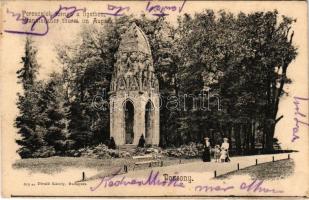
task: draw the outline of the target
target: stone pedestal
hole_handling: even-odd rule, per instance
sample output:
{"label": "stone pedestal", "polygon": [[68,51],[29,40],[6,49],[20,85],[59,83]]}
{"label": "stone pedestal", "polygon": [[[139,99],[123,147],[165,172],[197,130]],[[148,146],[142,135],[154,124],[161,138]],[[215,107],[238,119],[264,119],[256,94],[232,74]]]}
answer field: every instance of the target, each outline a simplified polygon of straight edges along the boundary
{"label": "stone pedestal", "polygon": [[[159,145],[159,95],[155,94],[150,95],[146,93],[142,94],[138,94],[134,95],[135,92],[131,92],[131,94],[129,95],[118,93],[110,97],[110,117],[111,115],[110,123],[111,135],[114,139],[117,145],[121,145],[126,144],[126,134],[125,110],[125,106],[128,101],[132,103],[134,107],[134,123],[133,127],[134,137],[132,144],[137,145],[142,134],[144,135],[147,144]],[[147,103],[152,104],[150,123],[150,128],[149,133],[146,137],[146,126],[145,116],[146,112],[145,109]]]}

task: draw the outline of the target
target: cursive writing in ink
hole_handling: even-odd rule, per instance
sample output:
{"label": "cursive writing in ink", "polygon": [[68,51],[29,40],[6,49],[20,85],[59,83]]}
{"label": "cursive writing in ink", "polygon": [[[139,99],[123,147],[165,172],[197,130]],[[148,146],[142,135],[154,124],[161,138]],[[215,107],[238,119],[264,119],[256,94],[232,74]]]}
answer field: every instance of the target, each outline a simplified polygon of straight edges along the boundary
{"label": "cursive writing in ink", "polygon": [[254,181],[250,183],[246,183],[244,182],[240,184],[240,190],[244,190],[248,192],[252,192],[265,193],[283,193],[283,191],[281,190],[276,190],[272,188],[263,187],[262,184],[263,186],[264,181],[262,180],[252,180]]}
{"label": "cursive writing in ink", "polygon": [[95,191],[99,188],[119,187],[123,187],[132,185],[141,186],[151,186],[172,187],[178,187],[183,188],[185,187],[184,183],[177,180],[171,180],[167,181],[159,179],[159,171],[155,172],[151,171],[148,176],[148,177],[144,179],[132,178],[128,178],[125,176],[119,176],[120,169],[119,171],[115,173],[111,176],[105,176],[101,177],[100,182],[96,185],[94,187],[90,187],[90,191]]}
{"label": "cursive writing in ink", "polygon": [[[309,98],[295,97],[294,98],[294,102],[293,102],[295,106],[295,118],[294,116],[295,126],[292,130],[293,130],[292,139],[291,141],[294,142],[298,139],[300,138],[297,134],[299,130],[300,124],[307,126],[309,126],[309,124],[307,122],[301,121],[302,120],[307,117],[306,116],[306,115],[301,112],[300,109],[300,101],[308,101],[309,99]],[[299,118],[300,116],[301,120]]]}
{"label": "cursive writing in ink", "polygon": [[22,24],[24,24],[28,23],[29,19],[26,17],[21,17],[23,16],[19,13],[16,13],[12,11],[10,11],[7,7],[7,12],[9,15],[10,13],[12,17],[17,17],[15,18],[17,22],[18,21],[21,21]]}
{"label": "cursive writing in ink", "polygon": [[155,4],[154,5],[153,0],[146,0],[149,2],[147,2],[145,10],[155,16],[160,17],[166,16],[170,14],[170,12],[177,12],[177,9],[179,13],[182,12],[183,9],[185,5],[186,1],[187,0],[182,1],[182,4],[179,6],[174,5],[164,6],[159,4]]}
{"label": "cursive writing in ink", "polygon": [[195,186],[195,191],[204,192],[226,192],[226,191],[234,189],[234,186],[230,186],[214,185],[199,185]]}
{"label": "cursive writing in ink", "polygon": [[109,12],[103,12],[102,14],[110,15],[115,16],[121,16],[125,15],[122,13],[125,11],[129,11],[130,9],[130,7],[115,6],[115,5],[108,4],[108,8],[107,6],[108,11],[111,11]]}

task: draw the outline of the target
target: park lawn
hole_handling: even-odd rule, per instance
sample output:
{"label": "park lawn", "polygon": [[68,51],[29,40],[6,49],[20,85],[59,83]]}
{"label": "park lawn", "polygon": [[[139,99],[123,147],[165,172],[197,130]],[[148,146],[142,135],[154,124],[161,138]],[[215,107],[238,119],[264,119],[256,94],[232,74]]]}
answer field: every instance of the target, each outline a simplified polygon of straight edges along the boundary
{"label": "park lawn", "polygon": [[247,175],[251,176],[252,179],[265,180],[274,180],[283,179],[293,174],[294,172],[294,163],[293,159],[285,159],[283,160],[279,160],[279,161],[263,163],[255,166],[251,166],[243,169],[241,169],[238,171],[231,172],[217,177],[218,179],[222,179],[229,178],[232,176],[239,175]]}
{"label": "park lawn", "polygon": [[[59,173],[66,169],[73,168],[81,168],[81,169],[85,168],[94,169],[100,171],[109,171],[114,169],[118,167],[122,167],[127,164],[129,171],[133,169],[134,163],[135,161],[131,158],[122,158],[106,159],[102,159],[82,157],[63,157],[53,156],[55,157],[43,158],[37,158],[21,159],[16,161],[13,165],[13,169],[25,169],[33,173],[41,173],[50,174]],[[163,165],[165,166],[179,164],[179,159],[177,158],[163,157]],[[194,162],[200,159],[181,159],[181,162],[183,163]],[[137,170],[146,168],[149,166],[145,165],[143,166],[138,166]]]}

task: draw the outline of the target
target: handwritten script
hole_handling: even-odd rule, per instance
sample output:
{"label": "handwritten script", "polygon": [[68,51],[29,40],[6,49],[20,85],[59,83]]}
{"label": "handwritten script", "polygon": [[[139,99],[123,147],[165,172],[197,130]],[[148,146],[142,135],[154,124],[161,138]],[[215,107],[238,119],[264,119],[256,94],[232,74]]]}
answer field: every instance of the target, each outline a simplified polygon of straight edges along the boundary
{"label": "handwritten script", "polygon": [[178,12],[178,13],[182,12],[183,9],[186,3],[186,0],[182,1],[180,5],[172,5],[164,6],[157,3],[152,3],[155,1],[149,0],[146,6],[145,10],[150,13],[154,16],[162,17],[165,16],[169,15],[172,12]]}
{"label": "handwritten script", "polygon": [[[23,13],[16,12],[9,9],[5,12],[14,19],[20,25],[18,29],[9,29],[3,30],[7,33],[25,35],[41,36],[45,36],[49,31],[49,23],[59,23],[57,17],[62,16],[66,17],[61,20],[66,23],[68,20],[74,16],[79,16],[79,12],[83,12],[83,16],[88,16],[89,12],[86,12],[86,8],[78,8],[75,6],[64,6],[60,5],[56,11],[52,12],[48,11],[49,14],[44,13],[36,16],[36,18],[31,19],[23,15],[27,11],[23,11]],[[168,1],[164,2],[162,1],[144,0],[145,5],[143,10],[150,15],[158,17],[162,17],[167,16],[173,13],[181,13],[183,10],[187,0],[180,1],[175,4],[169,3]],[[120,17],[125,15],[130,10],[129,6],[118,5],[114,5],[109,3],[106,8],[106,10],[102,12],[98,12],[100,15],[97,16],[109,16]],[[86,19],[84,23],[89,23]],[[70,19],[72,22],[77,20]]]}
{"label": "handwritten script", "polygon": [[[249,183],[243,182],[239,185],[238,189],[243,191],[261,193],[282,193],[285,191],[281,190],[277,190],[272,188],[270,188],[263,186],[264,181],[262,180],[258,180],[256,179]],[[199,185],[195,186],[195,191],[200,192],[225,192],[236,189],[238,188],[233,185],[224,185],[226,184],[220,185],[213,185],[208,184],[204,185]]]}
{"label": "handwritten script", "polygon": [[[121,187],[132,186],[140,186],[144,187],[151,186],[168,187],[185,188],[186,186],[184,183],[176,179],[166,179],[164,180],[159,178],[160,174],[159,171],[155,172],[152,169],[146,178],[128,178],[119,174],[121,169],[114,173],[110,176],[105,176],[101,177],[99,182],[94,186],[89,188],[91,192],[95,191],[101,188]],[[209,184],[199,185],[194,186],[194,190],[197,192],[225,192],[236,189],[249,192],[268,193],[283,193],[283,190],[279,190],[272,188],[270,188],[263,186],[264,182],[263,180],[259,180],[255,179],[255,180],[248,182],[243,182],[237,187],[233,185],[220,184],[214,185]]]}
{"label": "handwritten script", "polygon": [[300,138],[297,134],[299,131],[300,125],[309,126],[309,124],[308,123],[303,121],[305,118],[306,120],[306,115],[302,113],[300,107],[301,101],[309,101],[309,98],[296,97],[295,95],[294,100],[294,102],[293,102],[295,106],[295,118],[294,116],[295,125],[292,130],[293,130],[292,139],[291,141],[294,142],[298,139]]}
{"label": "handwritten script", "polygon": [[107,10],[108,10],[107,12],[103,12],[102,14],[114,16],[124,16],[124,12],[127,11],[131,10],[130,9],[130,7],[126,6],[122,7],[124,6],[117,6],[109,4],[108,5]]}
{"label": "handwritten script", "polygon": [[148,176],[148,177],[143,179],[133,178],[128,178],[125,176],[119,176],[120,170],[115,173],[114,173],[110,176],[105,176],[101,177],[100,182],[96,185],[92,187],[90,187],[90,191],[95,191],[100,188],[118,187],[131,186],[129,185],[142,186],[155,186],[168,187],[172,187],[185,188],[185,184],[184,183],[177,180],[171,179],[173,180],[162,180],[159,178],[159,174],[160,175],[158,171],[157,172],[151,171]]}

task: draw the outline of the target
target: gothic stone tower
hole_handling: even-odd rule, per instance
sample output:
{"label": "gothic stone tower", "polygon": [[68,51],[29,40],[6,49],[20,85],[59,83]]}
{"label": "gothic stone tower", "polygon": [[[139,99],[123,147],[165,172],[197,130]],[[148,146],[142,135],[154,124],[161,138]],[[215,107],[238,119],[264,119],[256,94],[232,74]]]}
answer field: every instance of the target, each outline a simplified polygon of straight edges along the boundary
{"label": "gothic stone tower", "polygon": [[110,92],[110,132],[117,145],[132,144],[137,145],[140,137],[143,133],[147,144],[159,145],[159,84],[154,72],[153,62],[150,47],[146,36],[140,28],[135,24],[134,22],[121,37],[120,44],[116,55],[117,62],[115,63],[114,70],[112,77]]}

